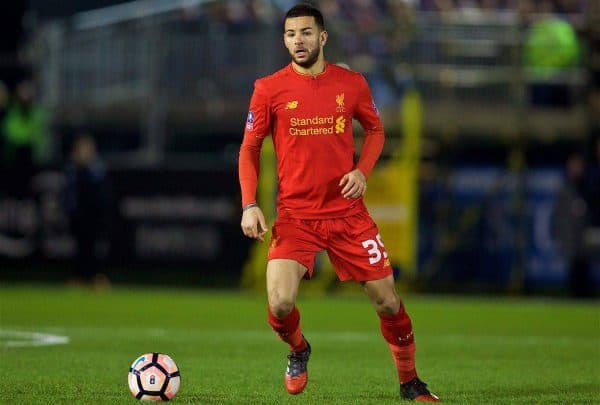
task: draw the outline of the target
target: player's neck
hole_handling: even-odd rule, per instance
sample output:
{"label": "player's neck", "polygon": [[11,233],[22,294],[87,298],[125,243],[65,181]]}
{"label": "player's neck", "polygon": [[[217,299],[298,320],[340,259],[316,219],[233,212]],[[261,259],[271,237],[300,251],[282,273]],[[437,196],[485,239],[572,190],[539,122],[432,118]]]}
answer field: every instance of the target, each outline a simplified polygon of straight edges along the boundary
{"label": "player's neck", "polygon": [[292,66],[294,71],[302,75],[315,76],[319,75],[324,72],[326,67],[326,63],[323,58],[319,58],[313,65],[308,68],[303,67],[299,65],[292,61]]}

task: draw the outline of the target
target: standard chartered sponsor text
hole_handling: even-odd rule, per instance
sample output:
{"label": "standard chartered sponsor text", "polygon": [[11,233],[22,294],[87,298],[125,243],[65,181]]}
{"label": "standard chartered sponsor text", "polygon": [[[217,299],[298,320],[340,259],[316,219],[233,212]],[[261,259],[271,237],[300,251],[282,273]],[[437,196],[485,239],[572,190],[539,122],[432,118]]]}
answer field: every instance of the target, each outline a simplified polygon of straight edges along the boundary
{"label": "standard chartered sponsor text", "polygon": [[[335,120],[334,116],[315,116],[308,118],[300,118],[294,117],[290,118],[290,123],[289,134],[293,136],[327,135],[343,132],[345,121],[342,115]],[[342,123],[340,128],[340,118]]]}

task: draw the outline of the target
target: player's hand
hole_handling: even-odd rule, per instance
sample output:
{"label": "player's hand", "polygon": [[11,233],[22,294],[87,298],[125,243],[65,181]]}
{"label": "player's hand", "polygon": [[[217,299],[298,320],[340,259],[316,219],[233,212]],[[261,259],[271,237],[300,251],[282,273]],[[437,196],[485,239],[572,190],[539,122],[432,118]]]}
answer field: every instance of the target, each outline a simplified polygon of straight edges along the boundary
{"label": "player's hand", "polygon": [[260,240],[262,243],[264,240],[264,236],[267,230],[267,228],[263,212],[258,206],[257,206],[246,209],[242,214],[241,227],[244,234],[247,237]]}
{"label": "player's hand", "polygon": [[356,169],[348,173],[343,176],[339,184],[342,188],[341,192],[344,198],[351,199],[355,199],[361,197],[365,194],[367,188],[365,175],[358,169]]}

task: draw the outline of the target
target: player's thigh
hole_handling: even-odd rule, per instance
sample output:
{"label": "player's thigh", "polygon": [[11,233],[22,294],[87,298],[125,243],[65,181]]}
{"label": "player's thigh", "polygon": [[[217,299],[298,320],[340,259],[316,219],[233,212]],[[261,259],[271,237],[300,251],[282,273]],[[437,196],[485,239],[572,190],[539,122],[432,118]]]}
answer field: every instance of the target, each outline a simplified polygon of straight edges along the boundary
{"label": "player's thigh", "polygon": [[285,315],[290,312],[295,304],[296,299],[300,282],[307,271],[306,267],[297,261],[289,259],[273,259],[268,262],[266,278],[267,285],[268,301],[272,311],[281,313],[278,315]]}
{"label": "player's thigh", "polygon": [[322,234],[319,230],[318,221],[310,221],[297,219],[283,218],[278,218],[273,226],[271,242],[268,253],[268,261],[274,261],[280,259],[295,261],[303,266],[306,270],[304,273],[304,278],[310,279],[314,268],[314,261],[316,253],[326,248],[326,242]]}
{"label": "player's thigh", "polygon": [[332,227],[335,231],[330,238],[327,249],[331,261],[340,280],[354,280],[360,282],[385,278],[392,273],[390,261],[377,227],[367,212],[352,216],[332,220]]}
{"label": "player's thigh", "polygon": [[400,299],[397,293],[393,277],[393,274],[386,277],[381,279],[380,279],[361,282],[364,290],[371,301],[375,309],[379,313],[388,313],[390,314],[397,313],[400,308]]}

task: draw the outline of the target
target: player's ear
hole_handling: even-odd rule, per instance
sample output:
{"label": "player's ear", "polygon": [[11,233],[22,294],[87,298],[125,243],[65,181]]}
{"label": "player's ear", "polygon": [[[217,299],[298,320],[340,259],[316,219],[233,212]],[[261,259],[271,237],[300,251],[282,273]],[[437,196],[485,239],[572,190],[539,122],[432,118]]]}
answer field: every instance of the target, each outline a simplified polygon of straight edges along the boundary
{"label": "player's ear", "polygon": [[328,32],[324,30],[320,34],[321,44],[323,47],[326,43],[328,38]]}

